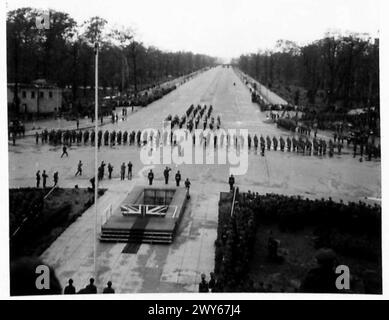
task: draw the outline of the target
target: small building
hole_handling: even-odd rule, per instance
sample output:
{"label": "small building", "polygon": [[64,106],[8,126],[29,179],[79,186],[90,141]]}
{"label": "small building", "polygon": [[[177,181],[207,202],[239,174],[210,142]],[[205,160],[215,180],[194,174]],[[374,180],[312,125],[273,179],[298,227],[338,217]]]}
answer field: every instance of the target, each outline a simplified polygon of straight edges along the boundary
{"label": "small building", "polygon": [[15,88],[15,83],[7,83],[7,99],[9,108],[8,112],[12,114],[36,114],[45,115],[56,113],[61,109],[62,103],[62,89],[54,85],[48,83],[43,79],[34,81],[32,84],[25,84],[21,83],[17,85],[19,104],[19,110],[16,109],[14,94]]}

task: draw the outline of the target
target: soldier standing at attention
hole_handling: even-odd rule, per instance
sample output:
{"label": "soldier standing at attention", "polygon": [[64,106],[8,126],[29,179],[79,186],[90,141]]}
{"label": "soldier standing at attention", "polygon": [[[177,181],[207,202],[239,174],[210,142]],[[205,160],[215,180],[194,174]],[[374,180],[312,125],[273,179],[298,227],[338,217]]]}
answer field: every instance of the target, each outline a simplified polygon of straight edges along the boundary
{"label": "soldier standing at attention", "polygon": [[41,175],[40,174],[40,170],[38,170],[36,174],[36,188],[39,188],[40,184]]}
{"label": "soldier standing at attention", "polygon": [[176,185],[178,188],[180,184],[181,176],[180,171],[178,170],[175,176],[176,184]]}
{"label": "soldier standing at attention", "polygon": [[235,180],[234,176],[231,174],[231,176],[229,178],[228,182],[230,186],[230,191],[233,191]]}
{"label": "soldier standing at attention", "polygon": [[113,166],[109,163],[108,164],[108,171],[109,177],[107,178],[111,179],[112,177]]}
{"label": "soldier standing at attention", "polygon": [[166,167],[164,171],[165,184],[168,184],[169,177],[169,173],[171,170],[171,168]]}
{"label": "soldier standing at attention", "polygon": [[149,185],[152,185],[154,177],[154,174],[152,170],[150,168],[150,170],[148,174]]}
{"label": "soldier standing at attention", "polygon": [[121,180],[124,180],[125,178],[125,169],[126,167],[124,161],[121,166]]}
{"label": "soldier standing at attention", "polygon": [[83,165],[81,161],[80,159],[77,167],[77,171],[75,175],[76,177],[79,173],[80,177],[82,174],[82,165]]}
{"label": "soldier standing at attention", "polygon": [[47,175],[45,170],[43,170],[42,177],[42,185],[45,190],[46,186],[46,182],[48,177],[48,175]]}
{"label": "soldier standing at attention", "polygon": [[128,169],[128,178],[129,180],[132,179],[132,166],[133,166],[131,161],[129,161],[127,165]]}

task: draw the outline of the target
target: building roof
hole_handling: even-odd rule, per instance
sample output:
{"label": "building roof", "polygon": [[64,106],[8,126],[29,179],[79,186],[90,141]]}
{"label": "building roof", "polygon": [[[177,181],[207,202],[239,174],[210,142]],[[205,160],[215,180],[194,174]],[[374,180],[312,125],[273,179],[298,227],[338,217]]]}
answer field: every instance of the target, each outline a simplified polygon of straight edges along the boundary
{"label": "building roof", "polygon": [[[57,84],[49,83],[44,79],[38,79],[34,81],[32,81],[34,82],[29,84],[25,83],[18,83],[18,87],[20,88],[27,89],[59,89],[61,88],[55,85]],[[7,87],[12,87],[16,84],[14,83],[7,83]]]}

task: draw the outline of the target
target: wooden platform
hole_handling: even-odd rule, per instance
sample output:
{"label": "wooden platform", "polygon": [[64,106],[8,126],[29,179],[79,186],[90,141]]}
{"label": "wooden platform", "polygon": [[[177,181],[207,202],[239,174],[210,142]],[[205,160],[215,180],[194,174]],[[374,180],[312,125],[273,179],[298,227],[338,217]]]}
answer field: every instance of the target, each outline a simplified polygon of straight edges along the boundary
{"label": "wooden platform", "polygon": [[[110,242],[161,243],[172,243],[180,222],[184,213],[186,204],[186,192],[185,188],[176,188],[170,187],[166,188],[160,187],[149,187],[137,186],[132,190],[119,207],[102,227],[100,238],[101,241]],[[150,205],[152,201],[170,206],[164,216],[154,216],[148,215],[144,216],[138,215],[123,215],[120,208],[122,205],[141,204]]]}

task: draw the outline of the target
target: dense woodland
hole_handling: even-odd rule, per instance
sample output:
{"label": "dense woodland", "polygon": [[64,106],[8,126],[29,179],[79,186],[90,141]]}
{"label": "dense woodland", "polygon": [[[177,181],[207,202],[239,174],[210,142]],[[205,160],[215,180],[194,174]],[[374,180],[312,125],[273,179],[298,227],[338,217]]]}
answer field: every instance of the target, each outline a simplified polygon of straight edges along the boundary
{"label": "dense woodland", "polygon": [[240,69],[285,98],[289,103],[297,105],[306,104],[306,105],[347,109],[358,107],[374,107],[379,108],[379,43],[378,39],[372,39],[365,35],[353,34],[344,35],[328,33],[320,40],[301,46],[291,41],[279,40],[274,49],[240,56],[235,62]]}
{"label": "dense woodland", "polygon": [[145,46],[130,28],[120,27],[110,27],[107,21],[99,17],[93,17],[81,24],[77,23],[68,13],[51,10],[49,17],[50,25],[49,29],[37,28],[36,23],[36,17],[42,12],[32,8],[21,8],[7,13],[7,82],[12,83],[30,83],[37,79],[44,79],[61,87],[71,87],[73,103],[79,98],[86,95],[86,91],[79,88],[94,87],[94,43],[98,40],[100,44],[99,73],[100,85],[105,88],[115,88],[116,92],[129,93],[137,92],[143,88],[205,67],[214,65],[216,61],[214,57],[188,52],[164,52],[152,46]]}

